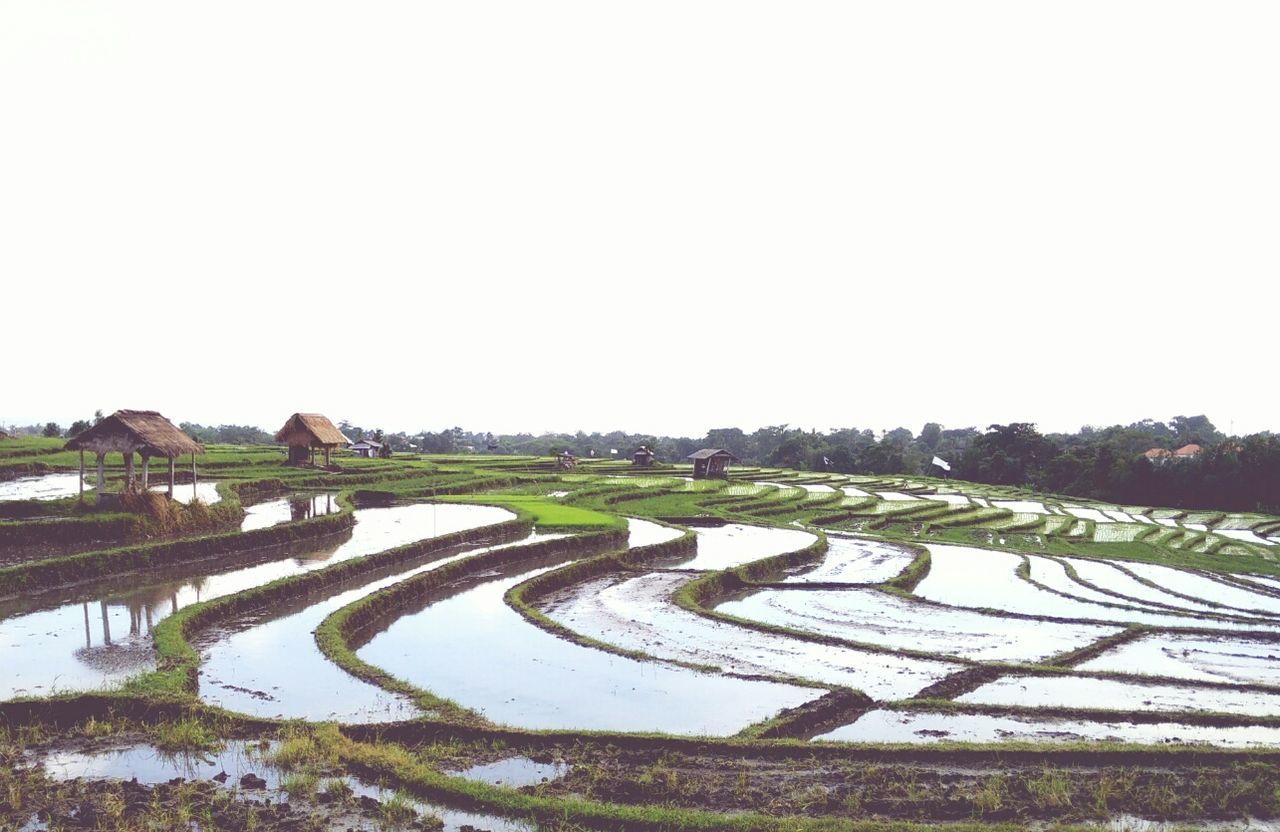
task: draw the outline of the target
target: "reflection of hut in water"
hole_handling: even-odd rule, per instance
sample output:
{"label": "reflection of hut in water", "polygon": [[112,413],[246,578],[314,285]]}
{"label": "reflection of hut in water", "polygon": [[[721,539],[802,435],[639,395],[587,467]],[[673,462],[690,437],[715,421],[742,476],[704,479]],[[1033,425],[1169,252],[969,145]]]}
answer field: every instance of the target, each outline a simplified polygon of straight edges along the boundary
{"label": "reflection of hut in water", "polygon": [[[143,609],[130,607],[130,625],[127,633],[119,633],[112,638],[108,601],[102,600],[98,604],[102,631],[100,643],[94,645],[89,603],[84,603],[85,646],[76,650],[74,654],[79,661],[92,668],[104,673],[117,674],[137,671],[151,666],[154,661],[154,651],[149,635],[152,621],[149,607]],[[144,620],[146,627],[143,631]]]}
{"label": "reflection of hut in water", "polygon": [[291,521],[297,521],[319,516],[330,514],[335,510],[333,494],[325,494],[307,497],[291,498],[289,502]]}
{"label": "reflection of hut in water", "polygon": [[288,463],[292,465],[314,464],[315,451],[318,447],[323,450],[325,467],[331,466],[331,452],[334,448],[349,445],[349,439],[326,417],[320,414],[308,413],[294,413],[275,436],[275,441],[289,445]]}
{"label": "reflection of hut in water", "polygon": [[156,411],[119,410],[74,437],[65,446],[66,450],[80,450],[80,500],[84,494],[83,481],[85,470],[84,454],[86,450],[95,453],[97,470],[96,489],[97,499],[101,500],[104,489],[104,458],[108,452],[122,453],[126,470],[125,490],[132,490],[135,486],[134,453],[138,453],[142,460],[141,489],[148,489],[149,461],[151,457],[163,457],[168,460],[169,476],[168,497],[174,497],[175,458],[190,453],[192,467],[193,489],[197,481],[195,454],[204,454],[204,448]]}
{"label": "reflection of hut in water", "polygon": [[692,477],[695,479],[714,478],[726,478],[729,463],[738,459],[730,452],[723,449],[702,449],[688,456],[687,459],[692,460],[694,465]]}
{"label": "reflection of hut in water", "polygon": [[646,446],[642,446],[633,453],[633,465],[641,467],[649,467],[653,465],[656,459],[656,453]]}

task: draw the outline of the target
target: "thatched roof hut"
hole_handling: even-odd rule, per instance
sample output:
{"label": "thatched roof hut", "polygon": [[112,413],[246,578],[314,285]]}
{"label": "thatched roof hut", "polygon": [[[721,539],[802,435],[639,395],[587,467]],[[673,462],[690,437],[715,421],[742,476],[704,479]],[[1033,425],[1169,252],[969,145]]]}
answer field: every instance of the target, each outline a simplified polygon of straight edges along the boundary
{"label": "thatched roof hut", "polygon": [[275,441],[289,445],[289,463],[300,464],[314,459],[314,448],[324,449],[326,466],[330,466],[330,453],[333,448],[348,445],[350,441],[328,418],[320,414],[310,413],[294,413],[275,436]]}
{"label": "thatched roof hut", "polygon": [[169,460],[169,497],[173,496],[175,457],[191,454],[193,481],[196,477],[195,454],[204,454],[205,448],[156,411],[130,410],[119,410],[74,437],[66,443],[65,449],[81,451],[81,497],[83,497],[84,451],[95,452],[97,459],[97,494],[102,495],[104,479],[103,465],[105,454],[116,451],[123,455],[126,466],[126,488],[132,488],[134,479],[133,454],[138,452],[143,459],[142,488],[147,488],[149,459],[154,456],[163,457]]}

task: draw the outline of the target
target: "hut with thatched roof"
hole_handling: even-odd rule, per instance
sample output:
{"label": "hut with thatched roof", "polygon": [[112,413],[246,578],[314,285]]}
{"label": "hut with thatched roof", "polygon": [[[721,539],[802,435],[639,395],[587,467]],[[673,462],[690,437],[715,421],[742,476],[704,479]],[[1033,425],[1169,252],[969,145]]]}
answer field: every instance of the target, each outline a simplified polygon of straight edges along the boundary
{"label": "hut with thatched roof", "polygon": [[319,448],[323,450],[325,467],[329,467],[331,463],[331,452],[334,448],[347,446],[351,442],[328,418],[320,414],[310,413],[294,413],[275,436],[275,441],[289,445],[288,463],[296,465],[308,463],[314,464],[315,449]]}
{"label": "hut with thatched roof", "polygon": [[145,490],[148,486],[149,461],[151,457],[167,458],[169,470],[168,494],[171,499],[174,493],[175,461],[177,457],[190,454],[191,458],[193,485],[197,482],[195,455],[205,453],[203,446],[191,438],[156,411],[119,410],[74,437],[65,446],[66,450],[80,450],[80,497],[83,501],[85,467],[84,452],[89,451],[96,454],[97,480],[97,494],[100,501],[104,485],[104,459],[107,453],[116,452],[123,454],[126,470],[126,491],[135,486],[134,453],[140,454],[142,461],[141,487]]}

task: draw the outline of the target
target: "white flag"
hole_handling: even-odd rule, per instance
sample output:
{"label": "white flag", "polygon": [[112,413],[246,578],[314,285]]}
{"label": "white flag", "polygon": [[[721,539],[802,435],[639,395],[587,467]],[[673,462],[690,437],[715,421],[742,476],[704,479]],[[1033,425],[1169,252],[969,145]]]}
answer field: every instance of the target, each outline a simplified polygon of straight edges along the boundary
{"label": "white flag", "polygon": [[932,464],[941,468],[946,471],[951,471],[951,465],[939,457],[934,456],[932,460]]}
{"label": "white flag", "polygon": [[610,453],[614,455],[618,454],[618,450],[616,449],[610,449]]}

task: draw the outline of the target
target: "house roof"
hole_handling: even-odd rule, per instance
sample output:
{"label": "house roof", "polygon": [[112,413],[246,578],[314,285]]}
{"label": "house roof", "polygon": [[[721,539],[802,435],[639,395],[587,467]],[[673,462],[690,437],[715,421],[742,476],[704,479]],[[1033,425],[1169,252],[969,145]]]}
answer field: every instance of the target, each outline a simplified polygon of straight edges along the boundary
{"label": "house roof", "polygon": [[1176,456],[1193,456],[1201,452],[1202,448],[1200,445],[1192,443],[1181,447],[1172,453]]}
{"label": "house roof", "polygon": [[374,448],[382,448],[383,444],[371,439],[363,439],[357,442],[352,443],[350,447],[355,448],[363,446],[363,447]]}
{"label": "house roof", "polygon": [[320,414],[312,413],[294,413],[275,436],[275,442],[287,442],[290,436],[300,433],[304,433],[310,436],[313,442],[320,445],[347,445],[350,440],[326,417]]}
{"label": "house roof", "polygon": [[702,460],[717,456],[727,456],[731,459],[736,461],[737,457],[727,450],[721,449],[702,449],[687,456],[686,459],[693,460]]}
{"label": "house roof", "polygon": [[115,441],[138,446],[134,450],[144,450],[153,455],[174,456],[190,453],[204,453],[203,446],[188,436],[159,413],[154,411],[119,410],[74,437],[64,447],[71,450],[100,448]]}
{"label": "house roof", "polygon": [[1165,458],[1171,456],[1172,452],[1164,448],[1154,447],[1144,452],[1144,456],[1149,459]]}
{"label": "house roof", "polygon": [[650,449],[645,447],[641,447],[636,450],[633,455],[645,455],[652,456],[656,453]]}

